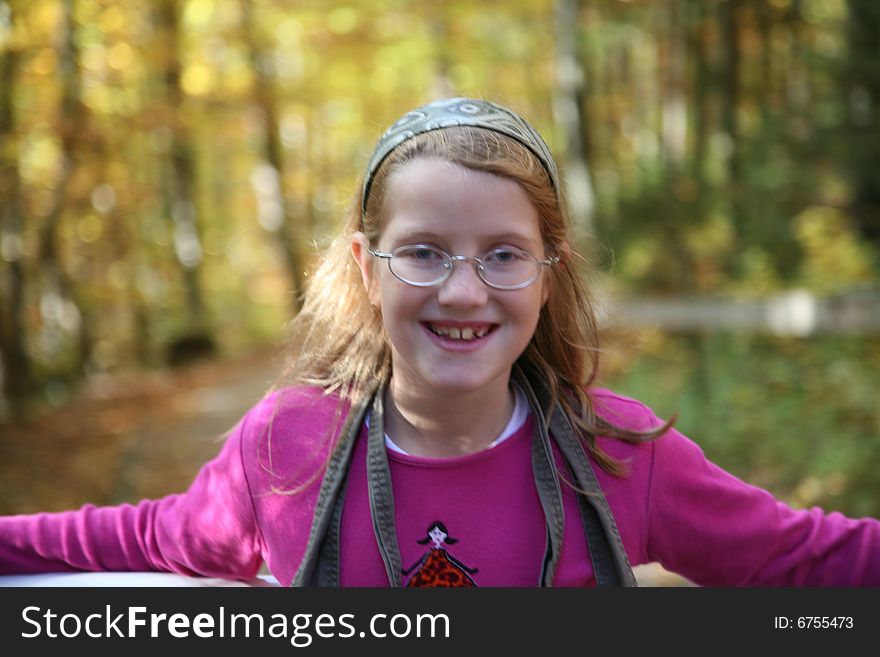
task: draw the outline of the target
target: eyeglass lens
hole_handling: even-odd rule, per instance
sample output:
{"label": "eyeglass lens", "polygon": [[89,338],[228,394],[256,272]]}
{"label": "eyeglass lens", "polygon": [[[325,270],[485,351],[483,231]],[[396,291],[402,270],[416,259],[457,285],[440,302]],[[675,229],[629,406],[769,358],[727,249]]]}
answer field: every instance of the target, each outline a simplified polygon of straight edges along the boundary
{"label": "eyeglass lens", "polygon": [[[389,264],[393,273],[401,279],[415,283],[424,284],[438,282],[447,276],[453,266],[453,259],[445,252],[434,247],[418,245],[399,247],[393,251]],[[529,282],[539,274],[540,265],[536,259],[529,254],[516,248],[508,247],[491,250],[479,257],[482,278],[491,285],[502,287],[514,287]],[[459,265],[466,264],[460,261]]]}

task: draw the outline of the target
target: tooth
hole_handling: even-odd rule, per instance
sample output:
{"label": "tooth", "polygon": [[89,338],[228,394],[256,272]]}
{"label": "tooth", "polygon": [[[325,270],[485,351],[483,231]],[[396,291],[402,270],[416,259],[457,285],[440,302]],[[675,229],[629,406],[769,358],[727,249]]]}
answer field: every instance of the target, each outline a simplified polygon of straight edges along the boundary
{"label": "tooth", "polygon": [[449,335],[448,334],[448,330],[444,327],[439,326],[435,325],[431,325],[432,330],[437,334],[443,336]]}
{"label": "tooth", "polygon": [[455,339],[461,339],[462,335],[460,330],[456,328],[452,327],[449,330],[448,334],[450,338]]}
{"label": "tooth", "polygon": [[461,338],[465,340],[469,340],[473,339],[474,335],[473,329],[469,328],[463,328],[461,331]]}
{"label": "tooth", "polygon": [[486,335],[487,329],[483,328],[475,331],[475,335],[479,338],[481,338]]}

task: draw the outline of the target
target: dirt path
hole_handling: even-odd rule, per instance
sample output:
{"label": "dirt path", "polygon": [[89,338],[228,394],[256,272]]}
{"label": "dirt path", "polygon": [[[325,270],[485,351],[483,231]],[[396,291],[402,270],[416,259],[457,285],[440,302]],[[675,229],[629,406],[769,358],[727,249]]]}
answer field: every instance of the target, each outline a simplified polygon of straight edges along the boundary
{"label": "dirt path", "polygon": [[276,376],[271,353],[261,352],[237,360],[201,362],[180,369],[93,378],[64,407],[22,424],[0,424],[0,514],[73,509],[88,502],[100,505],[121,503],[185,490],[200,466],[219,450],[221,437],[262,395]]}

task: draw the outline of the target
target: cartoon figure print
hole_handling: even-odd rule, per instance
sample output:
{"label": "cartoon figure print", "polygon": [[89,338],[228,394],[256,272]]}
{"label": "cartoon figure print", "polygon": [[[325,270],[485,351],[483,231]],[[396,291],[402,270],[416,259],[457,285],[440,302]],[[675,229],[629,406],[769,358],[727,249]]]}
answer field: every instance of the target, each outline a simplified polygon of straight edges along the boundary
{"label": "cartoon figure print", "polygon": [[445,526],[441,521],[434,521],[427,530],[427,538],[417,541],[421,545],[432,543],[430,550],[414,565],[403,571],[404,576],[413,573],[405,586],[409,587],[477,587],[471,575],[477,573],[479,569],[472,569],[466,566],[450,555],[443,546],[456,544],[459,540],[451,537]]}

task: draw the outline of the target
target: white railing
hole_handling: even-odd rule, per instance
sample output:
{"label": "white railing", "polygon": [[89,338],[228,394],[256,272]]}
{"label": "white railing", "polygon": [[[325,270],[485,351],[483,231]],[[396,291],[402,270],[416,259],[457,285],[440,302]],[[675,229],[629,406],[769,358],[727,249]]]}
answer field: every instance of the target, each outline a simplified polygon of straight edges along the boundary
{"label": "white railing", "polygon": [[238,581],[215,578],[192,577],[173,573],[151,572],[65,572],[63,573],[43,573],[0,576],[0,587],[265,587],[278,586],[277,580],[270,576],[260,576],[248,581]]}
{"label": "white railing", "polygon": [[633,298],[606,298],[607,316],[616,324],[640,327],[654,327],[671,331],[757,331],[782,336],[804,337],[823,334],[854,335],[867,335],[880,333],[880,292],[869,291],[821,297],[806,290],[796,289],[770,297],[749,299],[705,297]]}

